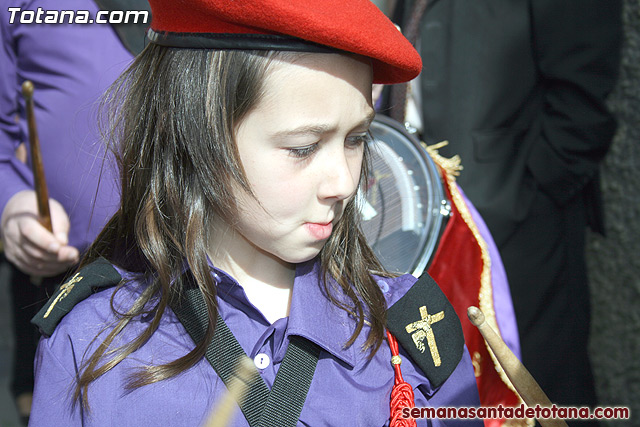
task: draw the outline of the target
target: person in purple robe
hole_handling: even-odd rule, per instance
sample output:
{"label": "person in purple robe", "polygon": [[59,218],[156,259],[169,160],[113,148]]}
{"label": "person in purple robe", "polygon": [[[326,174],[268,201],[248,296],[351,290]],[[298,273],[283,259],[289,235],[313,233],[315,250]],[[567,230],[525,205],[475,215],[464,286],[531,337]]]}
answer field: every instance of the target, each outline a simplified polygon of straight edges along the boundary
{"label": "person in purple robe", "polygon": [[[77,262],[117,207],[119,196],[113,161],[106,154],[96,117],[101,95],[129,65],[137,51],[143,47],[145,26],[141,15],[137,23],[114,25],[106,23],[81,24],[68,22],[85,17],[95,20],[102,6],[104,12],[116,6],[114,0],[100,0],[100,6],[91,0],[62,0],[54,2],[43,0],[16,0],[7,3],[0,11],[0,185],[0,262],[5,263],[13,313],[13,364],[9,385],[20,416],[27,420],[33,388],[33,363],[39,334],[29,321]],[[34,110],[50,201],[53,234],[37,221],[37,206],[29,151],[26,113],[20,85],[28,79],[35,87]],[[144,10],[146,0],[128,0],[126,6]]]}

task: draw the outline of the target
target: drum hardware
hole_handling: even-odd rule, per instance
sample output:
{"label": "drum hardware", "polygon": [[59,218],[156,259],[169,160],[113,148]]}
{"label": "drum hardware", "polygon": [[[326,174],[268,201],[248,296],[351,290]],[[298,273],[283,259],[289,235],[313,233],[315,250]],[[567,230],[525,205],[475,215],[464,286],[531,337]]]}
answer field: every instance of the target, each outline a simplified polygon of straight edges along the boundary
{"label": "drum hardware", "polygon": [[416,136],[411,134],[402,124],[385,116],[377,116],[371,126],[372,141],[370,142],[371,166],[364,195],[359,195],[364,232],[367,240],[386,269],[397,272],[407,272],[418,276],[428,268],[437,248],[439,240],[451,212],[451,206],[446,198],[438,167],[421,145]]}

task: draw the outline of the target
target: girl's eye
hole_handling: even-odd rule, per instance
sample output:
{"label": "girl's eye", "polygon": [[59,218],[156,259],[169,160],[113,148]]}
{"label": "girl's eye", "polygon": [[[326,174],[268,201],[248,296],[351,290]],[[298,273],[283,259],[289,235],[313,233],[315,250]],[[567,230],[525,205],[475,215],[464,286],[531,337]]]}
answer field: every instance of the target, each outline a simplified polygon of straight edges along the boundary
{"label": "girl's eye", "polygon": [[359,135],[355,135],[347,138],[346,143],[345,145],[352,148],[357,148],[364,144],[364,143],[368,143],[372,138],[369,132],[367,132],[367,133]]}
{"label": "girl's eye", "polygon": [[306,158],[312,155],[316,150],[318,146],[318,144],[317,143],[302,147],[289,148],[287,149],[289,152],[291,156],[298,158]]}

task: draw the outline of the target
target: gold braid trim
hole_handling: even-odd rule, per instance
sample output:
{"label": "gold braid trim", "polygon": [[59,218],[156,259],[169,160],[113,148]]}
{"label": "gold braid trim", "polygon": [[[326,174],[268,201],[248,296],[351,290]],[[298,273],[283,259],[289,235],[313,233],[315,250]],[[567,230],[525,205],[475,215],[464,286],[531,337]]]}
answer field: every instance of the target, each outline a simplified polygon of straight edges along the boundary
{"label": "gold braid trim", "polygon": [[451,158],[446,158],[440,155],[438,151],[441,148],[448,145],[449,141],[442,141],[442,142],[429,146],[428,146],[423,142],[420,143],[437,165],[439,165],[444,170],[447,176],[447,181],[455,181],[455,177],[460,176],[460,171],[464,169],[461,163],[461,159],[459,155],[456,155]]}
{"label": "gold braid trim", "polygon": [[[491,260],[488,247],[477,226],[456,184],[455,178],[463,168],[460,156],[456,155],[451,158],[446,158],[439,154],[438,150],[447,145],[449,141],[443,141],[428,147],[424,142],[420,143],[437,165],[445,171],[445,180],[452,196],[452,200],[461,216],[471,231],[480,248],[483,266],[480,278],[479,305],[487,322],[502,339],[501,333],[498,326],[494,307],[491,270]],[[524,403],[522,399],[501,367],[492,350],[485,341],[485,345],[493,361],[494,366],[501,379],[518,397],[521,403]],[[513,419],[505,421],[504,426],[513,426],[522,425],[533,426],[536,421],[529,419],[518,420]]]}

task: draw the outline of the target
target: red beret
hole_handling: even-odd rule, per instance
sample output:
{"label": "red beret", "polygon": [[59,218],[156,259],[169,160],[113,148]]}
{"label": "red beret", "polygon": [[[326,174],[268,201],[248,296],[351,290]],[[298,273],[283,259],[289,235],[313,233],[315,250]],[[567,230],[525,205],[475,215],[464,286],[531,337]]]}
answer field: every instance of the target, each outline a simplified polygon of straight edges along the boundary
{"label": "red beret", "polygon": [[422,65],[420,56],[411,44],[382,12],[369,0],[149,0],[152,11],[152,21],[148,36],[153,43],[169,46],[191,48],[262,50],[286,50],[320,52],[339,51],[351,52],[371,58],[375,83],[398,83],[411,80],[420,73]]}

